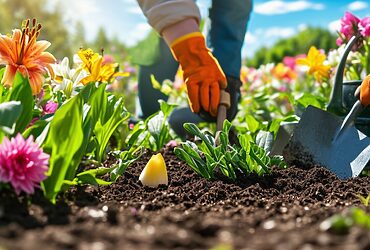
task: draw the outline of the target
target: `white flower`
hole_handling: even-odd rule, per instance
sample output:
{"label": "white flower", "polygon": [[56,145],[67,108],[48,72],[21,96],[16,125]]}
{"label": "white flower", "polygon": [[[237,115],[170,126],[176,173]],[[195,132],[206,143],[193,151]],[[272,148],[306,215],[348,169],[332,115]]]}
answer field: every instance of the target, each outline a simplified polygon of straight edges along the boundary
{"label": "white flower", "polygon": [[82,83],[80,83],[81,79],[82,79],[87,76],[87,72],[83,70],[79,69],[73,69],[75,68],[70,69],[69,64],[69,60],[66,56],[59,64],[56,64],[52,65],[55,75],[54,80],[53,78],[52,83],[54,91],[63,91],[64,93],[67,97],[68,98],[77,94],[76,88],[80,86],[83,87]]}

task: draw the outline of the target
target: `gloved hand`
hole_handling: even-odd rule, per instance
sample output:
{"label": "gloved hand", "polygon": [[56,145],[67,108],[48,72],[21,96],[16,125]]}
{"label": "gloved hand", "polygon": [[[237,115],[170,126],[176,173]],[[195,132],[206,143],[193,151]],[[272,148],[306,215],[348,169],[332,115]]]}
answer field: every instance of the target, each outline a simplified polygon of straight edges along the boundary
{"label": "gloved hand", "polygon": [[360,87],[360,100],[363,106],[369,106],[370,104],[370,75],[368,75],[363,81]]}
{"label": "gloved hand", "polygon": [[217,60],[206,46],[204,36],[199,32],[194,32],[181,37],[172,42],[171,47],[172,52],[175,58],[180,64],[184,73],[184,78],[187,88],[190,105],[193,112],[198,113],[200,112],[201,108],[213,116],[217,116],[217,111],[220,100],[220,89],[225,89],[227,86],[226,78]]}

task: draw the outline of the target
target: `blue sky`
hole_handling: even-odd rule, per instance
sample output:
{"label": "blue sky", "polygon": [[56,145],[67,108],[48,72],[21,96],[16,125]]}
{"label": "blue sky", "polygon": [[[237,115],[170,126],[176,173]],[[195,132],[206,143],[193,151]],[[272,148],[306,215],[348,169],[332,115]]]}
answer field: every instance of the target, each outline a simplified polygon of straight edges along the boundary
{"label": "blue sky", "polygon": [[[339,28],[339,20],[344,14],[346,10],[350,11],[361,18],[366,16],[370,16],[370,1],[332,0],[300,0],[296,1],[280,0],[265,1],[259,0],[254,0],[254,7],[249,24],[244,47],[243,48],[243,55],[251,56],[260,46],[271,46],[277,39],[291,36],[308,26],[319,26],[329,29],[334,32]],[[130,46],[134,45],[138,41],[146,36],[150,29],[135,0],[64,0],[62,3],[66,13],[65,17],[67,25],[72,27],[76,20],[81,20],[85,26],[87,38],[90,40],[94,38],[100,26],[105,28],[109,36],[117,36],[121,41]],[[197,3],[201,10],[202,15],[206,16],[210,0],[198,0]]]}

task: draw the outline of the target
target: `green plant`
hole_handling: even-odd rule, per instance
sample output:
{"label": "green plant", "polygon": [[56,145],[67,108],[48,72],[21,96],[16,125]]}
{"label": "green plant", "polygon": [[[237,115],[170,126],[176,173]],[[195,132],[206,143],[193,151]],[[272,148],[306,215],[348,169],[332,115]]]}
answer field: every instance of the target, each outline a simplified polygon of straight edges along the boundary
{"label": "green plant", "polygon": [[[349,229],[354,225],[358,225],[370,230],[370,214],[366,213],[366,211],[358,207],[354,207],[349,210],[349,212],[342,215],[337,214],[330,217],[321,223],[320,227],[325,230],[330,230],[336,233],[348,233]],[[369,204],[370,198],[370,194],[366,197],[361,195],[357,195],[363,205],[367,207]]]}
{"label": "green plant", "polygon": [[238,136],[239,145],[231,145],[229,139],[229,132],[232,124],[226,120],[223,125],[223,130],[217,133],[219,134],[215,137],[208,133],[203,133],[195,124],[189,123],[184,124],[184,127],[188,133],[200,138],[202,142],[198,145],[190,141],[182,142],[180,147],[176,147],[174,151],[179,158],[184,161],[197,173],[208,180],[215,179],[215,174],[216,170],[220,170],[222,174],[235,181],[237,172],[241,171],[245,174],[256,173],[259,175],[269,173],[271,164],[280,164],[281,159],[269,157],[264,149],[257,145],[249,134],[245,133]]}
{"label": "green plant", "polygon": [[48,136],[44,145],[44,150],[51,154],[49,165],[48,178],[42,182],[42,186],[45,196],[54,203],[57,195],[62,189],[65,180],[72,180],[75,176],[76,171],[82,157],[82,153],[79,153],[80,149],[83,148],[84,137],[83,124],[83,100],[81,95],[77,95],[59,108],[51,121]]}
{"label": "green plant", "polygon": [[[32,95],[32,91],[29,83],[28,78],[23,77],[20,73],[17,73],[14,79],[13,84],[11,88],[5,88],[0,84],[0,88],[0,143],[4,135],[14,135],[18,133],[22,133],[25,129],[32,119],[33,110],[34,106],[34,100]],[[0,78],[2,78],[4,68],[0,70]]]}
{"label": "green plant", "polygon": [[127,143],[129,147],[134,146],[138,147],[140,146],[156,151],[160,149],[168,142],[174,138],[170,133],[169,125],[167,119],[173,109],[176,105],[166,103],[162,100],[160,100],[160,110],[146,119],[145,121],[141,121],[136,124],[128,137]]}
{"label": "green plant", "polygon": [[22,111],[22,106],[20,102],[18,101],[12,101],[8,102],[5,102],[0,104],[0,142],[1,142],[4,135],[5,134],[12,134],[15,132],[15,128],[16,122],[20,115]]}
{"label": "green plant", "polygon": [[367,207],[369,205],[370,199],[370,194],[366,197],[363,196],[359,194],[359,195],[356,196],[360,199],[360,200],[363,205]]}
{"label": "green plant", "polygon": [[101,174],[106,173],[114,169],[98,169],[80,173],[76,175],[77,169],[81,161],[82,157],[90,152],[100,163],[104,158],[105,150],[112,134],[119,124],[128,118],[128,112],[124,109],[122,99],[107,94],[105,90],[106,85],[102,84],[97,87],[92,83],[83,88],[80,93],[65,102],[55,113],[50,123],[44,122],[35,124],[27,133],[37,132],[39,125],[45,129],[38,136],[38,141],[42,143],[45,151],[50,153],[49,176],[42,184],[45,196],[54,203],[58,193],[66,189],[71,185],[86,183],[93,184],[110,184],[97,178]]}

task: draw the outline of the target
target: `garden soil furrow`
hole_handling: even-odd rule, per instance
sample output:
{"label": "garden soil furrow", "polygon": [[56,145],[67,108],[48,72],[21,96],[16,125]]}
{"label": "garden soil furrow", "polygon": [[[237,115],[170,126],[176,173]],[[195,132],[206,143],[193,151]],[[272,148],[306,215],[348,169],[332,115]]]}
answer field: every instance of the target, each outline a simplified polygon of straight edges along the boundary
{"label": "garden soil furrow", "polygon": [[31,204],[25,197],[18,198],[8,190],[0,192],[0,249],[212,249],[370,249],[370,231],[355,225],[345,234],[338,234],[320,229],[323,220],[335,214],[344,213],[354,206],[359,206],[370,212],[360,202],[357,195],[367,196],[370,191],[370,177],[361,177],[344,181],[338,179],[327,170],[320,167],[305,169],[294,166],[284,169],[274,168],[269,176],[240,176],[234,183],[221,177],[216,181],[208,181],[195,174],[192,169],[175,157],[172,148],[164,148],[162,153],[166,161],[169,178],[169,185],[156,188],[143,187],[138,178],[151,154],[147,153],[130,167],[113,185],[96,187],[89,186],[74,188],[64,194],[64,201],[52,206],[42,199],[41,193],[34,196]]}

